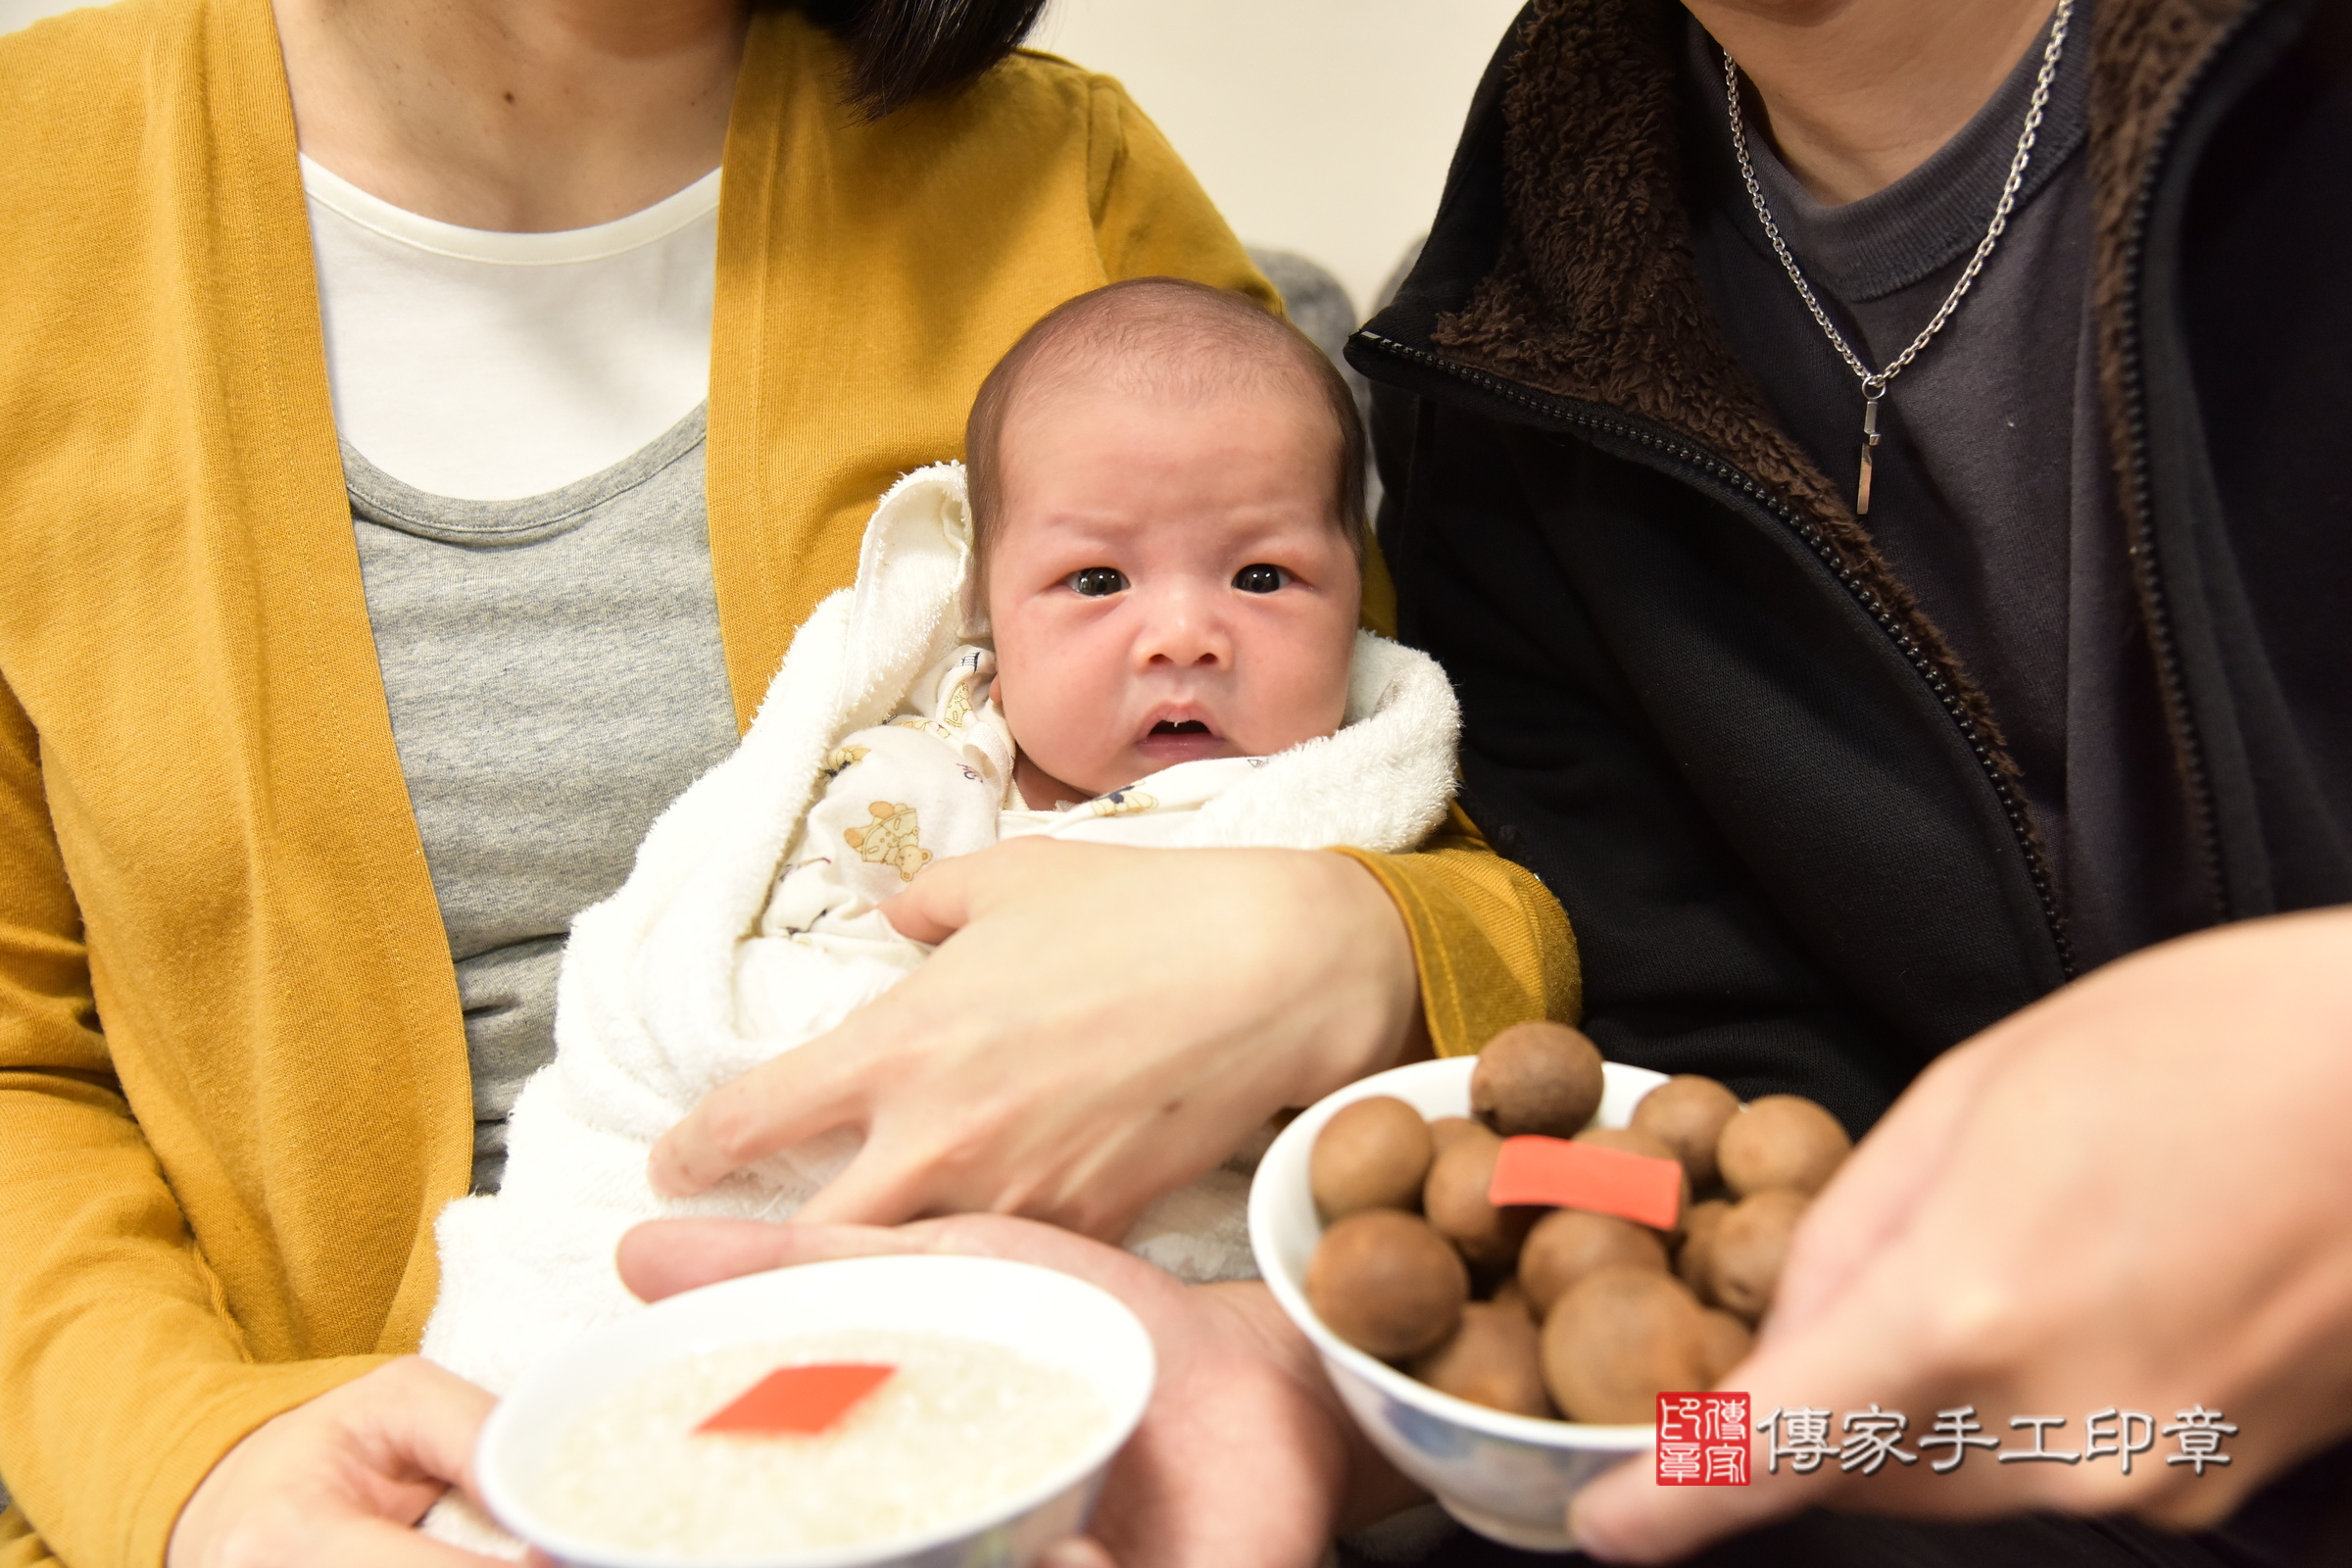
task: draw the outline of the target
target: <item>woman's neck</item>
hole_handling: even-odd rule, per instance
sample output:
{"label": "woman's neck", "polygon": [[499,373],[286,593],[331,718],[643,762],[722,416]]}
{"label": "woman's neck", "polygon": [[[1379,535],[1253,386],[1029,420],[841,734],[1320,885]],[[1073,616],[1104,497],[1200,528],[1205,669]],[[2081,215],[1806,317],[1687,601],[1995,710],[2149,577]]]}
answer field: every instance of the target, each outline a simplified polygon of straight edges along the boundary
{"label": "woman's neck", "polygon": [[1960,130],[1994,92],[2033,42],[2053,10],[2053,0],[1686,0],[1689,9],[1738,65],[1760,102],[1773,142],[1784,164],[1818,201],[1837,206],[1875,193],[1916,169]]}
{"label": "woman's neck", "polygon": [[710,172],[719,161],[750,12],[744,0],[273,0],[300,144],[305,153],[350,182],[401,208],[465,227],[549,232],[611,221],[661,200]]}

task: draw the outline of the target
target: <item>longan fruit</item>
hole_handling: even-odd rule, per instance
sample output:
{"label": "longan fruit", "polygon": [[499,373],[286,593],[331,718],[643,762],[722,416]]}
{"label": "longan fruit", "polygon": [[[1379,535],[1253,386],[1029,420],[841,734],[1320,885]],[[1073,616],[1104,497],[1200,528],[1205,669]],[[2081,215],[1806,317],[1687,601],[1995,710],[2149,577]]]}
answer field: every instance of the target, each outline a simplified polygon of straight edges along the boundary
{"label": "longan fruit", "polygon": [[1617,1265],[1594,1272],[1559,1298],[1544,1321],[1542,1340],[1545,1386],[1554,1402],[1571,1421],[1612,1424],[1648,1424],[1654,1420],[1658,1394],[1707,1389],[1707,1334],[1698,1302],[1681,1283],[1661,1270]]}
{"label": "longan fruit", "polygon": [[1666,1271],[1667,1257],[1665,1244],[1655,1231],[1616,1216],[1564,1207],[1543,1216],[1529,1233],[1520,1253],[1518,1277],[1527,1299],[1539,1317],[1547,1313],[1560,1296],[1599,1268],[1624,1265]]}
{"label": "longan fruit", "polygon": [[1334,1113],[1317,1136],[1309,1156],[1309,1187],[1318,1210],[1327,1222],[1373,1206],[1414,1210],[1434,1156],[1430,1129],[1417,1110],[1399,1099],[1383,1096],[1354,1101]]}
{"label": "longan fruit", "polygon": [[1448,1395],[1508,1413],[1543,1418],[1552,1414],[1543,1382],[1540,1337],[1534,1322],[1518,1305],[1496,1302],[1473,1302],[1464,1307],[1458,1327],[1443,1344],[1414,1361],[1409,1370],[1419,1380]]}
{"label": "longan fruit", "polygon": [[1502,1278],[1490,1297],[1491,1304],[1507,1305],[1520,1312],[1534,1322],[1539,1315],[1527,1296],[1516,1273]]}
{"label": "longan fruit", "polygon": [[1542,1020],[1513,1025],[1494,1036],[1479,1054],[1470,1084],[1473,1115],[1502,1136],[1535,1134],[1570,1139],[1590,1121],[1602,1098],[1604,1075],[1600,1053],[1584,1034],[1565,1025]]}
{"label": "longan fruit", "polygon": [[1497,1208],[1487,1200],[1502,1140],[1482,1128],[1474,1134],[1461,1134],[1433,1163],[1423,1193],[1423,1210],[1432,1226],[1456,1246],[1471,1264],[1485,1271],[1507,1270],[1542,1209],[1517,1205]]}
{"label": "longan fruit", "polygon": [[1738,1098],[1726,1086],[1711,1078],[1689,1074],[1672,1077],[1649,1092],[1636,1104],[1630,1127],[1660,1139],[1683,1163],[1692,1189],[1704,1189],[1714,1182],[1717,1174],[1716,1148],[1725,1125],[1740,1108]]}
{"label": "longan fruit", "polygon": [[1702,1300],[1712,1303],[1711,1259],[1714,1235],[1722,1219],[1734,1205],[1724,1200],[1714,1199],[1698,1202],[1686,1212],[1684,1228],[1675,1256],[1675,1272]]}
{"label": "longan fruit", "polygon": [[1398,1210],[1378,1208],[1359,1211],[1333,1224],[1319,1241],[1305,1273],[1304,1292],[1317,1316],[1340,1338],[1384,1360],[1400,1361],[1433,1348],[1453,1332],[1470,1296],[1468,1268],[1453,1248],[1422,1219]]}
{"label": "longan fruit", "polygon": [[1760,1098],[1726,1123],[1717,1146],[1717,1165],[1726,1186],[1740,1199],[1768,1190],[1790,1190],[1810,1197],[1824,1186],[1850,1150],[1852,1142],[1841,1125],[1823,1106],[1798,1096],[1779,1095]]}
{"label": "longan fruit", "polygon": [[1810,1200],[1803,1195],[1784,1188],[1754,1194],[1731,1207],[1714,1229],[1708,1261],[1711,1299],[1752,1323],[1759,1321],[1770,1307],[1792,1235]]}
{"label": "longan fruit", "polygon": [[1707,1387],[1711,1388],[1729,1372],[1746,1358],[1752,1346],[1752,1335],[1747,1325],[1736,1315],[1718,1308],[1704,1308],[1700,1314],[1702,1355],[1707,1371]]}
{"label": "longan fruit", "polygon": [[1467,1117],[1447,1116],[1432,1119],[1427,1123],[1433,1144],[1433,1156],[1442,1154],[1462,1137],[1489,1131],[1482,1124]]}

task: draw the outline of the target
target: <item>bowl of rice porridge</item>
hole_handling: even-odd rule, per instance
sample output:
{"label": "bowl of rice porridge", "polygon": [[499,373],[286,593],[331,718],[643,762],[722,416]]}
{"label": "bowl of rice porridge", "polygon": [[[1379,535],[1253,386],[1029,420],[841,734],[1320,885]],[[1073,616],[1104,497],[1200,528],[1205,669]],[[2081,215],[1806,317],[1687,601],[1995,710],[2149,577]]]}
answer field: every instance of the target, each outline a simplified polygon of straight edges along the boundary
{"label": "bowl of rice porridge", "polygon": [[1049,1543],[1082,1530],[1110,1460],[1139,1422],[1154,1383],[1154,1354],[1144,1327],[1116,1298],[1071,1275],[983,1256],[906,1255],[848,1259],[758,1274],[685,1293],[593,1334],[537,1364],[493,1411],[477,1444],[476,1476],[491,1512],[512,1532],[568,1568],[1024,1568]]}

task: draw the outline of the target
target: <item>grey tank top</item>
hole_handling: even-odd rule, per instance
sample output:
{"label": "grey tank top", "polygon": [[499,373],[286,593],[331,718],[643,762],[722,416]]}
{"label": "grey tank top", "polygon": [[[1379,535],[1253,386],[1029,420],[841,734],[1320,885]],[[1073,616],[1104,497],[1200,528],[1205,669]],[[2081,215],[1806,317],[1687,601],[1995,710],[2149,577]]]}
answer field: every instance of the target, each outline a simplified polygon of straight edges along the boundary
{"label": "grey tank top", "polygon": [[654,817],[736,744],[737,731],[718,629],[704,496],[704,411],[700,409],[617,466],[545,495],[510,501],[469,501],[423,494],[377,470],[348,445],[343,452],[366,595],[398,751],[447,935],[464,1013],[473,1090],[475,1191],[495,1191],[504,1170],[506,1117],[523,1081],[552,1056],[556,978],[571,917],[618,889]]}

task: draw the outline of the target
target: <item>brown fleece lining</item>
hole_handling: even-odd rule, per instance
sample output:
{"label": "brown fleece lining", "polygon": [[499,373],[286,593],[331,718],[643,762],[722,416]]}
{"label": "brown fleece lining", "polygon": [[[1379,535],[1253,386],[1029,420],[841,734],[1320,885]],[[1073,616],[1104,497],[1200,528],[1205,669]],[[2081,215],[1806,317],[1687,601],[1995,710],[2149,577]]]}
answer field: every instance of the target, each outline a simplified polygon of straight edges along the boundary
{"label": "brown fleece lining", "polygon": [[2094,15],[2089,147],[2094,223],[2094,294],[2099,384],[2119,501],[2129,531],[2135,592],[2157,664],[2166,719],[2206,878],[2221,910],[2228,907],[2226,885],[2218,858],[2202,757],[2195,743],[2177,659],[2164,632],[2168,613],[2156,576],[2147,516],[2131,461],[2138,413],[2128,378],[2138,358],[2132,306],[2140,283],[2132,269],[2133,230],[2147,167],[2185,83],[2232,22],[2247,9],[2248,0],[2100,0]]}

